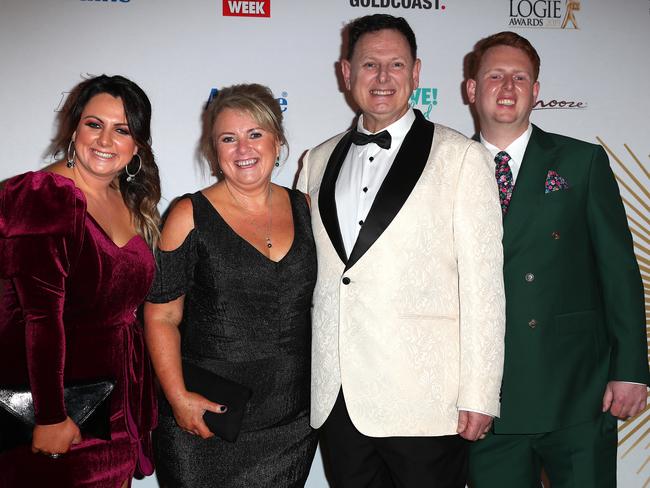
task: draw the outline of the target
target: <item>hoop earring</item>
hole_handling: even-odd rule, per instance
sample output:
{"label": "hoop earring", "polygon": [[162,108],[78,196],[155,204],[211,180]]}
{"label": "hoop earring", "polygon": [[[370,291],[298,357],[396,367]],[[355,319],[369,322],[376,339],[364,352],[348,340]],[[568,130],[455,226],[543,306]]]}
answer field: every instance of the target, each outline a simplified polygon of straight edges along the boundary
{"label": "hoop earring", "polygon": [[[71,138],[66,154],[66,166],[69,168],[74,168],[75,164],[76,150],[74,146],[74,142]],[[72,150],[72,156],[71,153],[71,148]]]}
{"label": "hoop earring", "polygon": [[280,160],[279,155],[276,159],[275,163],[275,167],[279,167],[280,164],[279,161]]}
{"label": "hoop earring", "polygon": [[126,182],[131,183],[142,169],[142,162],[140,156],[136,153],[133,157],[133,158],[137,157],[138,159],[139,164],[138,168],[134,173],[130,173],[128,167],[130,163],[131,163],[133,159],[125,166],[125,172],[127,175]]}

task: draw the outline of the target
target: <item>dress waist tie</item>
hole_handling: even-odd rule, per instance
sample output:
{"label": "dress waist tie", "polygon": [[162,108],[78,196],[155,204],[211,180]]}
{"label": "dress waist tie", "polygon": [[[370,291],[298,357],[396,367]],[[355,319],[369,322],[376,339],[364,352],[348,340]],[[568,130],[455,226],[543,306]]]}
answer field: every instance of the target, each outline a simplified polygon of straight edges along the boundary
{"label": "dress waist tie", "polygon": [[134,320],[122,328],[125,348],[123,371],[124,396],[123,403],[125,409],[124,416],[126,430],[130,438],[138,444],[138,454],[135,477],[140,479],[154,472],[151,432],[157,425],[157,404],[154,387],[152,366],[146,351],[142,326],[138,320]]}

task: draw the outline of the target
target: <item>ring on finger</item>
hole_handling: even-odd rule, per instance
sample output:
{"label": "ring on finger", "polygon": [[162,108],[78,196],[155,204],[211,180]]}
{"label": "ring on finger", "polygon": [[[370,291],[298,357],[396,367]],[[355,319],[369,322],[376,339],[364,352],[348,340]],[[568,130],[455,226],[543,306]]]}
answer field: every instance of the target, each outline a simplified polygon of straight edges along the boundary
{"label": "ring on finger", "polygon": [[56,459],[60,458],[62,454],[58,453],[47,453],[46,456],[52,459]]}

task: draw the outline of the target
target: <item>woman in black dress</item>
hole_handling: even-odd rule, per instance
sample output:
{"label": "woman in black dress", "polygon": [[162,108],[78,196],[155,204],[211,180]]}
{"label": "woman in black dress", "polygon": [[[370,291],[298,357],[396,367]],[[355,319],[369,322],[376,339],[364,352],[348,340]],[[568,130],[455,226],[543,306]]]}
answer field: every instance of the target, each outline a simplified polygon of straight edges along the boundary
{"label": "woman in black dress", "polygon": [[[214,185],[179,200],[172,208],[163,229],[158,257],[157,275],[145,309],[147,343],[164,394],[160,399],[160,418],[154,441],[157,474],[162,487],[303,487],[316,449],[316,435],[309,425],[310,315],[311,300],[316,278],[316,260],[307,199],[302,193],[271,184],[271,175],[286,141],[282,127],[282,111],[268,88],[253,84],[223,88],[206,109],[201,147],[219,181]],[[253,393],[245,411],[240,434],[235,443],[228,443],[210,433],[202,417],[206,411],[220,413],[226,408],[186,389],[180,361],[189,362],[251,389]]]}

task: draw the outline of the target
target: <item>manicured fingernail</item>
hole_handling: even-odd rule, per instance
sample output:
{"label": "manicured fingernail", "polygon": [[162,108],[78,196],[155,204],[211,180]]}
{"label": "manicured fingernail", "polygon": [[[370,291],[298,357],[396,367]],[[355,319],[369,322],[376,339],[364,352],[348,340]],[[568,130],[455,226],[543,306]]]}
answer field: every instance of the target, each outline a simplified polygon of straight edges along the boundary
{"label": "manicured fingernail", "polygon": [[219,410],[222,414],[223,413],[227,411],[227,406],[223,405],[222,404],[219,408]]}

